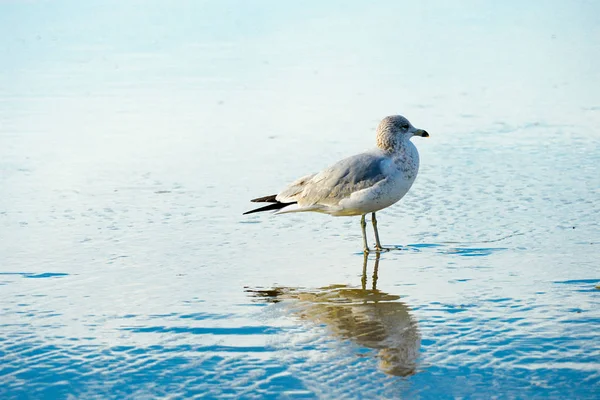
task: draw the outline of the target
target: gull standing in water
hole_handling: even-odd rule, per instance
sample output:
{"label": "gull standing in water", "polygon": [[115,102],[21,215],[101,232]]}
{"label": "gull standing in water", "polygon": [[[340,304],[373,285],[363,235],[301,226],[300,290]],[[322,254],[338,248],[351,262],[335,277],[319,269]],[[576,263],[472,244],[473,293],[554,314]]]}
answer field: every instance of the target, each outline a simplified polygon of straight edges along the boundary
{"label": "gull standing in water", "polygon": [[253,202],[263,202],[271,204],[243,213],[247,214],[278,209],[277,214],[296,212],[318,212],[338,216],[361,216],[361,223],[364,251],[369,252],[366,234],[365,214],[372,213],[372,221],[376,243],[375,248],[377,252],[384,250],[380,242],[377,226],[376,212],[392,205],[400,200],[408,191],[416,178],[419,167],[419,157],[417,149],[410,140],[413,136],[430,137],[425,130],[415,128],[405,117],[398,115],[385,117],[379,124],[376,134],[377,148],[339,161],[319,173],[305,176],[292,183],[276,195],[265,196],[251,200]]}

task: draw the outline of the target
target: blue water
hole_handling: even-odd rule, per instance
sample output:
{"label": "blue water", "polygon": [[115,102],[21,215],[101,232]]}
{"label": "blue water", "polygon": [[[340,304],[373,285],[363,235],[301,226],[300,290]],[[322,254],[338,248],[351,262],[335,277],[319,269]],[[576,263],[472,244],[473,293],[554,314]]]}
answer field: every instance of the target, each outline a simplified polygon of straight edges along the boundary
{"label": "blue water", "polygon": [[[527,398],[596,399],[600,394],[600,129],[600,6],[588,1],[426,3],[383,1],[374,5],[356,1],[290,3],[273,1],[125,2],[92,0],[84,2],[0,2],[0,399],[135,398],[421,398]],[[359,220],[318,215],[240,215],[252,206],[247,199],[275,192],[294,179],[374,145],[374,128],[381,117],[399,112],[432,135],[429,139],[414,138],[421,155],[421,170],[412,190],[400,203],[377,214],[383,244],[395,250],[363,258]]]}

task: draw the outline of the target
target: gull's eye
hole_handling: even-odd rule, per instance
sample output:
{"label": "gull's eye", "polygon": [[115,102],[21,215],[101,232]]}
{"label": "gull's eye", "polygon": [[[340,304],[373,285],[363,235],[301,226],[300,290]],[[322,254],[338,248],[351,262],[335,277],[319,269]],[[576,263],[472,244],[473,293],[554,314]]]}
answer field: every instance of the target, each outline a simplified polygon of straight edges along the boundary
{"label": "gull's eye", "polygon": [[409,125],[408,123],[404,123],[401,125],[401,129],[406,131],[407,130],[409,129]]}

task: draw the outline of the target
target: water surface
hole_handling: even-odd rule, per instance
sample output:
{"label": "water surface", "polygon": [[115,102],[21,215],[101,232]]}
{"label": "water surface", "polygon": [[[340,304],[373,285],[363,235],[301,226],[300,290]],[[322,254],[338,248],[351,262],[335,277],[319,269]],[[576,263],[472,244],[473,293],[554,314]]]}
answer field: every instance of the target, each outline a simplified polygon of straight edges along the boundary
{"label": "water surface", "polygon": [[[422,4],[386,1],[373,6],[357,2],[302,3],[260,2],[10,2],[0,5],[0,398],[597,398],[600,389],[599,290],[600,224],[600,46],[600,8],[593,2],[464,2],[459,6],[436,0]],[[381,117],[399,112],[432,134],[430,139],[414,138],[421,155],[421,172],[409,194],[398,204],[378,214],[381,241],[397,250],[363,259],[358,219],[316,215],[241,215],[253,197],[274,193],[289,181],[374,145],[374,128]]]}

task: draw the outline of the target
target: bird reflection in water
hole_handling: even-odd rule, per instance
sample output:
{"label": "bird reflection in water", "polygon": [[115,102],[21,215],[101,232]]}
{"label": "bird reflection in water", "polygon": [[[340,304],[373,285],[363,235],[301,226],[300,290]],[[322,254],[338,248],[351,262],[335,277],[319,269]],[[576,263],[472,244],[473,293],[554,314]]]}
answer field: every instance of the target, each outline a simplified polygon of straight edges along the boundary
{"label": "bird reflection in water", "polygon": [[355,343],[359,346],[376,350],[380,369],[387,374],[397,376],[410,376],[416,372],[421,339],[415,319],[411,315],[407,306],[399,301],[400,297],[379,291],[377,285],[380,254],[376,253],[372,284],[368,289],[367,267],[368,255],[364,255],[362,276],[360,288],[343,285],[332,285],[314,290],[280,287],[267,290],[259,289],[247,291],[267,302],[278,302],[286,300],[296,300],[293,304],[294,314],[300,319],[327,326],[332,335]]}

